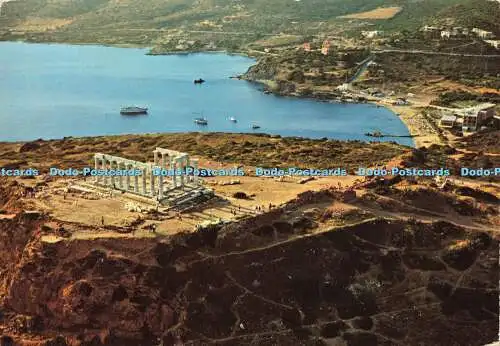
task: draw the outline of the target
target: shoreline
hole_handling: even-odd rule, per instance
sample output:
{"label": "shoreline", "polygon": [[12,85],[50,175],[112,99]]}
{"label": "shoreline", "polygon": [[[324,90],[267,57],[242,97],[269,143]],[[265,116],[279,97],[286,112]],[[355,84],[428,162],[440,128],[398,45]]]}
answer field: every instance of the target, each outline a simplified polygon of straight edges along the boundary
{"label": "shoreline", "polygon": [[61,45],[84,46],[104,47],[111,48],[120,48],[127,49],[131,48],[136,49],[151,49],[151,45],[130,44],[124,43],[120,44],[104,43],[78,42],[72,42],[50,41],[34,41],[22,39],[17,40],[0,40],[0,43],[4,42],[7,43],[17,43],[32,44],[55,45]]}
{"label": "shoreline", "polygon": [[255,59],[255,57],[243,51],[239,51],[217,50],[204,50],[182,51],[176,51],[154,52],[151,51],[155,48],[150,48],[150,51],[145,55],[152,56],[161,56],[178,55],[182,55],[205,54],[222,54],[230,56],[239,56],[248,58]]}
{"label": "shoreline", "polygon": [[[409,135],[412,139],[415,148],[426,146],[433,144],[442,144],[442,142],[437,134],[432,129],[429,124],[430,131],[425,131],[427,120],[419,115],[420,112],[415,107],[410,105],[406,106],[396,106],[373,100],[368,100],[365,102],[384,107],[392,112],[394,116],[400,119],[408,130]],[[264,90],[269,90],[274,96],[295,97],[301,99],[308,99],[304,97],[296,93],[280,94],[276,93],[277,85],[275,81],[262,79],[256,80],[252,80],[245,78],[240,78],[244,80],[264,86]],[[318,102],[322,102],[322,100],[314,97],[309,98]],[[332,98],[327,101],[333,100]]]}
{"label": "shoreline", "polygon": [[407,128],[414,141],[415,148],[427,147],[433,144],[444,145],[438,134],[421,114],[420,110],[418,110],[416,106],[397,106],[384,104],[380,102],[375,102],[375,104],[382,105],[393,112],[396,117],[400,118]]}
{"label": "shoreline", "polygon": [[98,47],[121,48],[145,49],[149,51],[144,55],[153,56],[184,55],[199,54],[223,54],[231,56],[241,56],[254,59],[257,57],[257,54],[251,54],[245,51],[231,51],[222,49],[220,50],[202,50],[204,49],[197,50],[167,51],[154,52],[155,46],[148,44],[122,43],[110,43],[88,42],[75,42],[67,41],[69,42],[59,41],[37,41],[22,39],[17,40],[0,40],[0,42],[17,43],[35,44],[58,45],[92,46]]}
{"label": "shoreline", "polygon": [[[366,102],[382,106],[394,113],[394,116],[400,118],[407,129],[409,134],[412,139],[414,147],[416,148],[433,144],[443,144],[435,131],[426,131],[431,128],[430,125],[426,126],[427,120],[418,116],[419,112],[414,106],[395,106],[378,101],[370,100]],[[223,54],[233,56],[239,56],[256,59],[255,55],[253,56],[245,51],[232,52],[227,50],[213,50],[177,51],[153,52],[154,47],[150,45],[109,43],[71,42],[37,41],[21,40],[6,40],[1,42],[18,42],[30,44],[45,44],[68,45],[94,46],[98,47],[148,49],[149,51],[144,55],[153,56],[186,55],[197,54]],[[291,97],[301,99],[311,99],[317,102],[334,101],[333,95],[323,94],[326,98],[311,97],[303,96],[296,92],[290,93],[280,93],[278,89],[278,85],[276,81],[268,79],[258,79],[254,80],[246,77],[245,72],[237,76],[231,76],[228,78],[235,78],[262,85],[264,90],[276,96]],[[255,59],[255,64],[250,66],[254,66],[259,62]]]}

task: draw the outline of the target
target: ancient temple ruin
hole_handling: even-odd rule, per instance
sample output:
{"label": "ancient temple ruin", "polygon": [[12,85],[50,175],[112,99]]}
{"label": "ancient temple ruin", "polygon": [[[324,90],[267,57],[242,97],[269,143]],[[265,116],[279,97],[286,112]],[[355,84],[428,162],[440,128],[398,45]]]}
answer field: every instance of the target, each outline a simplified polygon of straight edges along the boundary
{"label": "ancient temple ruin", "polygon": [[[128,175],[98,175],[94,177],[93,183],[98,186],[119,190],[136,195],[149,198],[158,202],[161,202],[169,198],[184,199],[198,195],[206,192],[199,182],[197,175],[193,174],[185,174],[189,171],[194,172],[198,170],[198,160],[190,158],[189,154],[157,147],[153,152],[154,156],[154,162],[141,162],[107,154],[97,153],[94,156],[94,166],[95,170],[107,170],[136,171],[140,174]],[[162,170],[168,170],[169,174],[165,176],[161,174],[157,174]]]}

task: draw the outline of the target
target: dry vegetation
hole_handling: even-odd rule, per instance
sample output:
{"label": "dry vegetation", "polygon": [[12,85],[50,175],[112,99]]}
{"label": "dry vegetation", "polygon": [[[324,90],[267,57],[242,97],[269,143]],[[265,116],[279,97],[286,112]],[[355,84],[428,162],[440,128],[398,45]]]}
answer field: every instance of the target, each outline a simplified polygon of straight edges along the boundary
{"label": "dry vegetation", "polygon": [[376,9],[369,11],[357,13],[341,16],[338,18],[353,19],[388,19],[392,18],[399,13],[403,9],[400,7],[381,7]]}
{"label": "dry vegetation", "polygon": [[378,164],[382,164],[394,157],[408,151],[410,149],[391,143],[375,143],[369,144],[357,141],[347,142],[332,140],[316,140],[297,138],[282,138],[278,136],[238,134],[206,133],[186,133],[182,134],[134,135],[127,135],[111,137],[77,138],[67,138],[63,140],[37,141],[24,144],[8,143],[0,145],[0,165],[17,165],[23,167],[29,162],[35,167],[46,168],[52,165],[73,166],[86,166],[90,164],[94,153],[103,152],[141,161],[151,161],[151,152],[157,147],[170,148],[225,163],[232,163],[250,166],[285,167],[295,166],[300,167],[329,168],[342,167],[351,168]]}
{"label": "dry vegetation", "polygon": [[[65,185],[65,179],[50,179],[37,185],[37,198],[21,196],[34,179],[0,179],[0,209],[6,217],[0,220],[0,267],[0,332],[4,340],[26,340],[31,345],[106,345],[173,344],[270,345],[326,345],[334,342],[351,345],[381,345],[392,339],[403,345],[481,345],[495,339],[498,320],[498,246],[493,228],[498,224],[497,197],[474,188],[449,184],[446,189],[436,188],[432,179],[371,179],[361,182],[349,177],[339,189],[335,180],[319,179],[300,185],[267,178],[243,177],[238,185],[214,186],[218,193],[229,199],[242,190],[251,198],[230,204],[220,200],[218,217],[230,222],[196,230],[194,225],[216,211],[201,208],[183,213],[181,218],[162,210],[142,213],[136,223],[132,214],[121,211],[119,198],[86,199],[82,193],[55,194],[55,184]],[[280,165],[334,165],[351,157],[351,164],[371,165],[380,160],[412,164],[435,164],[447,149],[411,150],[392,144],[372,144],[237,134],[182,134],[103,137],[0,144],[0,166],[69,166],[88,165],[95,150],[142,160],[151,159],[150,151],[156,146],[172,148],[203,157],[203,163],[215,162]],[[44,204],[58,209],[52,213],[25,213]],[[257,212],[252,204],[272,201],[277,206]],[[104,224],[99,223],[102,213],[106,213]],[[155,222],[156,232],[147,230]],[[238,215],[229,212],[229,208],[238,210]],[[404,157],[392,158],[402,152]]]}

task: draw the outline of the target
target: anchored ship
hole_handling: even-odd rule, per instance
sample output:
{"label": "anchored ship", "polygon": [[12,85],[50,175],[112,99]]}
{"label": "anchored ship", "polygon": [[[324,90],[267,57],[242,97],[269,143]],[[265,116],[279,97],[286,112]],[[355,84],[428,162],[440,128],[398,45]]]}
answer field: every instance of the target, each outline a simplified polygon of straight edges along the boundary
{"label": "anchored ship", "polygon": [[195,118],[194,121],[196,124],[201,125],[208,125],[208,122],[206,118]]}
{"label": "anchored ship", "polygon": [[133,106],[129,106],[127,107],[122,107],[120,111],[120,114],[125,115],[132,115],[147,114],[148,112],[148,108],[145,108]]}

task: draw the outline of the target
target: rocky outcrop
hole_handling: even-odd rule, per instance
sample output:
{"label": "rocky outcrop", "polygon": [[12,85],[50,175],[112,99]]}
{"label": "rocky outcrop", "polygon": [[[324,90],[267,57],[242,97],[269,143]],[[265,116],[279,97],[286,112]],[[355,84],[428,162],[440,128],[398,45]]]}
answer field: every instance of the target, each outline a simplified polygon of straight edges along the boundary
{"label": "rocky outcrop", "polygon": [[275,58],[269,57],[264,57],[259,60],[258,63],[250,67],[248,70],[243,76],[245,79],[253,81],[264,80],[275,80],[278,72],[278,63]]}
{"label": "rocky outcrop", "polygon": [[[286,211],[277,209],[273,214],[246,221],[240,225],[229,225],[208,235],[198,234],[178,236],[165,243],[146,239],[78,241],[39,244],[21,257],[8,288],[5,306],[11,315],[26,316],[22,326],[29,325],[41,334],[64,331],[66,340],[79,344],[154,344],[161,340],[169,346],[181,341],[201,344],[246,345],[257,339],[259,344],[323,344],[327,341],[366,345],[398,343],[408,345],[481,345],[495,339],[498,316],[498,242],[485,233],[472,233],[446,223],[426,224],[378,220],[290,241],[289,235],[305,233],[285,219]],[[311,211],[305,218],[315,218]]]}
{"label": "rocky outcrop", "polygon": [[[4,345],[30,339],[30,345],[144,345],[209,344],[234,345],[312,345],[335,344],[360,345],[482,345],[496,339],[498,323],[498,241],[486,232],[470,231],[446,222],[425,223],[409,220],[363,219],[349,226],[327,230],[322,222],[326,210],[320,205],[330,205],[333,200],[343,200],[345,192],[329,189],[318,192],[303,192],[288,204],[237,222],[159,240],[155,238],[77,239],[45,240],[39,236],[47,217],[39,213],[18,213],[0,220],[0,338]],[[5,187],[1,206],[8,210],[20,187],[13,184]]]}

